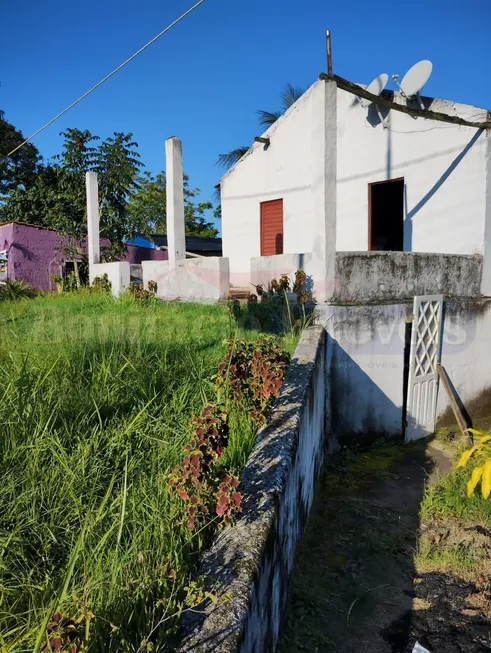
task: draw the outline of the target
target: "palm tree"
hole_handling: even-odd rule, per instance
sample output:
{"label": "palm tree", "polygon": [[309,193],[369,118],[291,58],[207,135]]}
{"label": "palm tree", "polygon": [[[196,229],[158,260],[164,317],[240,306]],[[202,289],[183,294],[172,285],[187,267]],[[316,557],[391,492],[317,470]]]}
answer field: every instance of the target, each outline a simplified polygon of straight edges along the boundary
{"label": "palm tree", "polygon": [[268,127],[275,123],[301,96],[305,91],[304,89],[296,88],[289,83],[287,83],[281,94],[281,111],[271,112],[258,110],[260,125]]}
{"label": "palm tree", "polygon": [[249,149],[249,146],[244,146],[235,149],[228,153],[219,155],[217,163],[225,168],[228,168],[232,166],[241,158],[246,154]]}
{"label": "palm tree", "polygon": [[[277,121],[301,96],[306,91],[297,87],[293,87],[290,83],[287,83],[281,95],[281,110],[273,112],[258,110],[259,118],[259,122],[261,126],[269,127]],[[217,164],[225,168],[229,168],[235,164],[239,159],[247,153],[250,147],[243,146],[235,149],[228,153],[219,155]]]}

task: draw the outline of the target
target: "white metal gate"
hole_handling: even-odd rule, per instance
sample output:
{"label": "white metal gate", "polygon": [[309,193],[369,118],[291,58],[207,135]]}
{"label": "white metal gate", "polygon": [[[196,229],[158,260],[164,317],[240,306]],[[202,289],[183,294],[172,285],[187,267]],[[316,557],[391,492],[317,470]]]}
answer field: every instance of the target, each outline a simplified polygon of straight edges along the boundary
{"label": "white metal gate", "polygon": [[443,296],[439,295],[414,297],[413,319],[411,338],[406,423],[405,437],[406,441],[412,441],[426,436],[434,432],[435,427],[438,380],[437,364],[439,363],[442,320]]}

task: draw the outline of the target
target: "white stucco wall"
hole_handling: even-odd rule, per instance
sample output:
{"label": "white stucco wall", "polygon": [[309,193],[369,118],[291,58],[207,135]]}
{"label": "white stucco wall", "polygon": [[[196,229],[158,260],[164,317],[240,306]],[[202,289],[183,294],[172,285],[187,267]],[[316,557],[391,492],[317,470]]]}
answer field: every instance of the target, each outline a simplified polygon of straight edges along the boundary
{"label": "white stucco wall", "polygon": [[402,304],[365,306],[339,306],[319,307],[320,323],[324,325],[329,335],[327,348],[329,383],[331,395],[331,424],[333,439],[358,437],[375,440],[380,437],[402,434],[403,381],[404,367],[405,321],[410,306]]}
{"label": "white stucco wall", "polygon": [[[465,408],[473,420],[491,416],[491,367],[488,363],[491,359],[491,301],[468,301],[458,302],[450,301],[445,303],[444,326],[441,360],[454,387]],[[440,383],[437,406],[437,420],[454,421],[449,402],[443,387]]]}
{"label": "white stucco wall", "polygon": [[[412,311],[412,303],[400,304],[319,307],[320,323],[324,325],[329,335],[327,351],[330,380],[332,433],[334,438],[348,438],[358,436],[375,439],[380,436],[402,434],[404,357],[406,322]],[[441,361],[459,398],[473,420],[491,415],[491,369],[489,362],[491,355],[491,300],[466,299],[445,301]],[[441,383],[438,390],[437,423],[455,423],[448,398]]]}
{"label": "white stucco wall", "polygon": [[326,82],[318,81],[263,135],[270,138],[270,146],[255,143],[248,154],[221,179],[221,191],[223,254],[230,259],[231,283],[236,286],[248,286],[250,279],[250,258],[260,256],[260,202],[282,198],[284,216],[284,253],[313,252],[324,220],[326,140]]}
{"label": "white stucco wall", "polygon": [[[368,250],[368,183],[404,177],[405,183],[405,212],[404,251],[470,254],[483,253],[486,179],[486,135],[473,128],[413,117],[397,111],[390,111],[387,130],[380,123],[373,127],[369,121],[378,122],[373,105],[369,110],[363,109],[356,97],[338,88],[337,99],[337,250]],[[485,111],[470,106],[434,100],[429,109],[477,121],[487,120]],[[403,102],[397,95],[395,101]]]}
{"label": "white stucco wall", "polygon": [[227,258],[219,257],[202,257],[204,258],[185,259],[177,261],[175,266],[169,261],[142,261],[143,286],[148,288],[148,282],[154,280],[157,284],[157,296],[166,299],[180,299],[188,301],[199,301],[210,302],[227,299],[229,292],[229,262]]}
{"label": "white stucco wall", "polygon": [[255,257],[251,258],[251,283],[254,285],[263,285],[267,288],[272,279],[277,279],[283,274],[287,274],[293,282],[295,272],[300,268],[304,270],[309,277],[314,271],[312,268],[312,261],[313,257],[312,253],[300,253],[298,254],[286,254],[263,257]]}

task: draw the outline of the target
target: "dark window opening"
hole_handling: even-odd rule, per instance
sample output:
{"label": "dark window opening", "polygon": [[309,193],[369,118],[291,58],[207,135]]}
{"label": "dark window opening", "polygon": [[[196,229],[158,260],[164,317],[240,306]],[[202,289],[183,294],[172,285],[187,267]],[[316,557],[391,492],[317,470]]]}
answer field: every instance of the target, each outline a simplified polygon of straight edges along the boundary
{"label": "dark window opening", "polygon": [[63,268],[63,274],[64,280],[67,280],[69,276],[75,272],[75,265],[73,261],[66,261]]}
{"label": "dark window opening", "polygon": [[384,182],[369,184],[369,251],[403,251],[404,245],[404,178]]}
{"label": "dark window opening", "polygon": [[[87,285],[89,282],[88,264],[86,260],[78,260],[78,273],[81,285]],[[70,278],[70,274],[75,276],[75,261],[65,261],[63,268],[63,278],[65,282]]]}

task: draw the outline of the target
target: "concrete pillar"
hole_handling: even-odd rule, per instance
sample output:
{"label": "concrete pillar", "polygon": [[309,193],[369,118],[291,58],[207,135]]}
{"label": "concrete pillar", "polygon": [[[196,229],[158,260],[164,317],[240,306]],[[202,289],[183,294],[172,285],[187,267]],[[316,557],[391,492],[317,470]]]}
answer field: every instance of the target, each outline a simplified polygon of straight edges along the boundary
{"label": "concrete pillar", "polygon": [[337,86],[334,80],[318,82],[317,90],[311,99],[312,123],[312,166],[313,174],[311,190],[313,207],[316,218],[316,231],[313,245],[312,274],[314,282],[313,294],[319,302],[328,301],[334,293],[336,245],[336,186],[337,164]]}
{"label": "concrete pillar", "polygon": [[483,245],[483,268],[481,286],[481,294],[487,296],[491,296],[491,134],[487,131],[486,138],[486,177],[485,200],[484,242]]}
{"label": "concrete pillar", "polygon": [[175,137],[171,137],[165,141],[166,163],[166,212],[168,256],[171,267],[175,266],[177,261],[181,260],[186,258],[185,249],[184,195],[183,188],[182,153],[182,145],[181,140]]}
{"label": "concrete pillar", "polygon": [[88,244],[88,257],[89,265],[100,263],[100,247],[99,224],[98,180],[96,172],[86,172],[86,187],[87,209],[87,222]]}

